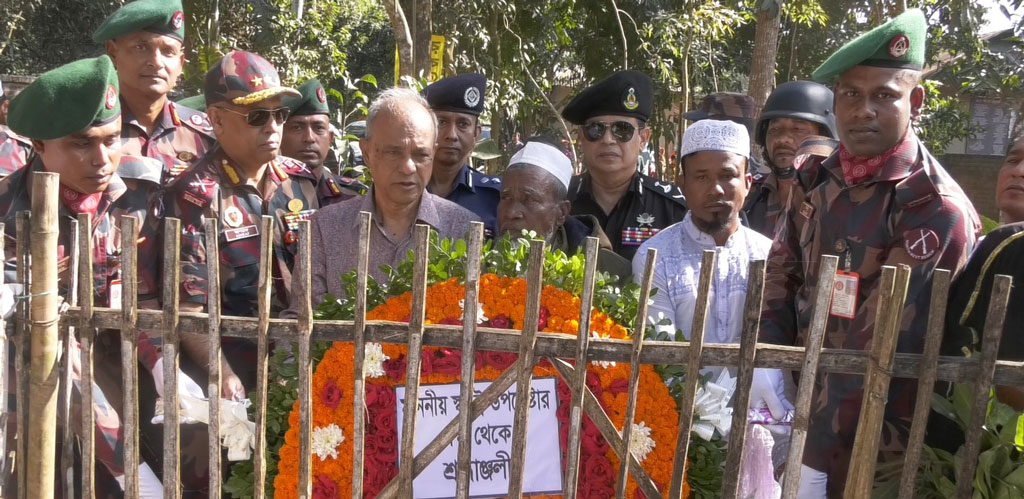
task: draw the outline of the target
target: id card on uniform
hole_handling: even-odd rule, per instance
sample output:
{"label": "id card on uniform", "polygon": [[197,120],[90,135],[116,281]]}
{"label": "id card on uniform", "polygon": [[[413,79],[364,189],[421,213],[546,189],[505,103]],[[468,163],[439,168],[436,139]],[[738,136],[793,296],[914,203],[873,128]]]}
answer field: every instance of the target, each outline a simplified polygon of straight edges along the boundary
{"label": "id card on uniform", "polygon": [[854,319],[857,307],[857,298],[859,287],[859,274],[851,272],[836,271],[830,310],[830,315],[841,318],[848,319]]}
{"label": "id card on uniform", "polygon": [[110,282],[109,293],[108,292],[109,300],[108,308],[115,309],[121,309],[122,303],[122,279],[115,279]]}

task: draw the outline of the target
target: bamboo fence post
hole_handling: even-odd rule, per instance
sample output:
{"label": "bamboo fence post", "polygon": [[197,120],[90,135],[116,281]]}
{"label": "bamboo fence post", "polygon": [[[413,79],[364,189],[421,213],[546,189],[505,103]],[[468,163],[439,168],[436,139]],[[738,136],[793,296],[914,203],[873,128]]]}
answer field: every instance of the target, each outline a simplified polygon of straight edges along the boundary
{"label": "bamboo fence post", "polygon": [[[267,451],[266,444],[268,364],[268,337],[267,333],[269,325],[272,284],[272,251],[273,217],[263,215],[260,222],[260,265],[258,281],[257,326],[257,395],[254,473],[254,497],[266,497],[266,467]],[[219,259],[214,261],[208,261],[207,265],[219,265]],[[218,296],[209,296],[207,301],[221,298]]]}
{"label": "bamboo fence post", "polygon": [[[163,434],[163,470],[162,479],[165,499],[177,499],[181,494],[179,459],[180,455],[178,374],[179,368],[179,325],[180,233],[181,221],[176,218],[165,218],[164,223],[163,250],[163,294],[162,299],[164,326],[162,331],[163,389],[163,411],[164,415]],[[211,399],[219,399],[219,393],[211,393]]]}
{"label": "bamboo fence post", "polygon": [[[647,312],[654,271],[657,258],[657,249],[648,247],[645,266],[642,278],[637,315],[635,320],[632,341],[633,347],[630,365],[630,375],[628,387],[627,405],[622,432],[623,447],[626,454],[630,454],[630,441],[632,437],[632,428],[635,417],[640,368],[641,368],[640,357],[644,341],[645,326],[647,322]],[[617,485],[616,498],[625,497],[629,469],[632,455],[621,457]]]}
{"label": "bamboo fence post", "polygon": [[483,222],[472,222],[469,232],[468,259],[466,264],[465,297],[463,304],[463,327],[461,357],[461,377],[458,414],[459,428],[456,476],[456,499],[468,499],[470,488],[470,464],[472,445],[472,421],[470,417],[474,390],[476,338],[479,301],[479,283],[481,271],[481,262],[484,232]]}
{"label": "bamboo fence post", "polygon": [[29,265],[31,249],[31,211],[18,212],[16,219],[17,261],[16,280],[24,286],[23,299],[18,302],[16,329],[16,351],[15,370],[17,375],[16,404],[17,439],[15,455],[10,464],[16,468],[18,482],[17,491],[18,499],[25,499],[28,493],[26,460],[28,452],[27,426],[28,422],[28,400],[29,384],[28,367],[30,348],[30,308],[32,297],[29,288],[31,277],[31,270]]}
{"label": "bamboo fence post", "polygon": [[526,447],[533,368],[535,361],[535,346],[539,321],[539,313],[541,300],[545,241],[532,240],[530,244],[529,261],[527,271],[527,293],[523,326],[520,340],[519,359],[523,360],[523,370],[519,372],[519,378],[516,384],[512,445],[510,456],[509,485],[509,498],[521,497],[522,493],[526,454]]}
{"label": "bamboo fence post", "polygon": [[575,377],[571,381],[571,406],[565,468],[563,483],[564,498],[575,499],[577,495],[581,434],[583,419],[584,390],[586,390],[587,354],[589,348],[590,326],[593,305],[594,285],[599,246],[599,239],[592,237],[588,237],[584,246],[585,262],[584,283],[581,297],[575,366],[584,368],[577,369]]}
{"label": "bamboo fence post", "polygon": [[926,427],[930,414],[938,360],[944,331],[948,294],[951,281],[951,271],[943,269],[936,269],[933,278],[927,332],[918,383],[917,396],[901,479],[899,495],[899,499],[911,499],[914,493],[920,460],[923,450]]}
{"label": "bamboo fence post", "polygon": [[[0,497],[4,497],[7,486],[6,480],[7,476],[6,470],[7,458],[6,448],[8,440],[7,433],[9,419],[7,387],[10,373],[8,371],[8,338],[6,328],[6,321],[0,319],[0,400],[4,403],[0,408]],[[0,223],[0,255],[4,255],[6,237],[5,224]],[[4,274],[0,271],[0,286],[4,285]]]}
{"label": "bamboo fence post", "polygon": [[59,232],[57,190],[60,175],[44,172],[32,173],[32,195],[31,204],[34,221],[32,225],[31,258],[32,279],[29,292],[34,298],[31,305],[31,348],[28,439],[31,443],[28,450],[28,498],[48,498],[54,497],[54,474],[59,370],[56,363],[58,348],[58,313],[59,299],[57,285],[57,240]]}
{"label": "bamboo fence post", "polygon": [[785,467],[782,492],[783,499],[797,499],[803,457],[809,423],[809,417],[822,347],[834,290],[834,283],[839,257],[831,255],[823,255],[820,267],[814,308],[812,312],[811,324],[798,386],[789,450],[789,455]]}
{"label": "bamboo fence post", "polygon": [[354,354],[353,425],[352,499],[363,499],[364,462],[365,444],[365,375],[364,371],[365,353],[366,311],[367,306],[366,299],[367,278],[369,270],[370,233],[372,214],[368,212],[360,212],[358,226],[359,239],[356,284],[356,289],[353,330]]}
{"label": "bamboo fence post", "polygon": [[426,295],[426,272],[429,261],[428,255],[430,226],[418,224],[414,227],[415,253],[411,312],[408,327],[408,347],[405,390],[405,397],[403,408],[403,432],[399,449],[400,459],[398,476],[403,497],[412,497],[414,473],[414,454],[416,415],[420,378]]}
{"label": "bamboo fence post", "polygon": [[295,281],[294,294],[297,299],[297,338],[299,347],[298,372],[299,417],[300,421],[298,491],[299,499],[308,499],[312,493],[312,445],[311,441],[312,427],[312,411],[311,392],[312,370],[310,354],[312,323],[311,268],[310,243],[310,221],[302,220],[299,224],[298,253],[295,262],[295,275],[299,278]]}
{"label": "bamboo fence post", "polygon": [[737,371],[737,388],[733,398],[733,412],[723,480],[723,497],[732,499],[738,496],[739,481],[743,454],[749,421],[747,408],[749,405],[750,393],[757,350],[757,343],[765,274],[765,260],[761,260],[750,263],[740,347],[740,358]]}
{"label": "bamboo fence post", "polygon": [[712,250],[705,250],[702,256],[701,269],[698,285],[698,290],[688,346],[689,348],[684,393],[682,398],[678,423],[677,444],[669,491],[669,497],[676,498],[681,496],[693,420],[695,399],[699,377],[710,291],[716,263],[716,253]]}
{"label": "bamboo fence post", "polygon": [[888,394],[892,367],[903,309],[910,277],[910,268],[902,264],[897,268],[883,266],[879,292],[879,308],[877,312],[874,333],[872,339],[871,359],[864,383],[863,399],[844,494],[844,498],[859,498],[873,486],[880,436]]}
{"label": "bamboo fence post", "polygon": [[[221,322],[220,279],[219,264],[207,265],[207,297],[217,297],[217,299],[207,299],[208,324],[207,328],[209,352],[208,365],[209,420],[208,427],[208,450],[210,470],[209,481],[209,499],[220,499],[222,492],[221,462],[222,456],[220,439],[221,363],[221,337],[220,330]],[[218,219],[208,217],[204,222],[204,230],[206,262],[219,262]],[[174,235],[176,239],[181,235]],[[179,286],[178,282],[173,285]]]}
{"label": "bamboo fence post", "polygon": [[[91,233],[87,231],[79,231],[79,254],[85,256],[78,261],[78,299],[81,312],[79,323],[79,332],[81,344],[81,424],[82,429],[81,444],[82,466],[81,470],[82,498],[91,499],[95,496],[94,486],[95,466],[95,433],[93,429],[95,425],[95,417],[93,411],[93,358],[94,342],[97,330],[92,324],[94,301],[93,287],[92,244]],[[86,213],[78,215],[78,227],[91,227],[91,214]]]}
{"label": "bamboo fence post", "polygon": [[124,459],[125,481],[124,485],[125,497],[139,497],[139,467],[140,463],[139,444],[138,374],[137,285],[137,256],[138,220],[132,216],[122,216],[121,228],[122,269],[121,350],[123,399],[123,411]]}
{"label": "bamboo fence post", "polygon": [[993,282],[991,299],[987,313],[982,343],[982,352],[979,360],[980,371],[975,381],[970,420],[968,424],[962,464],[956,476],[957,490],[956,497],[961,498],[971,497],[977,466],[978,459],[991,390],[995,364],[999,351],[1000,340],[1003,334],[1005,317],[1013,277],[1005,275],[996,275]]}
{"label": "bamboo fence post", "polygon": [[[63,330],[63,358],[60,364],[60,374],[59,427],[63,429],[60,461],[62,466],[61,475],[63,480],[64,490],[71,491],[75,490],[74,481],[74,463],[73,440],[75,435],[71,412],[73,381],[72,355],[79,353],[74,349],[76,332],[74,322],[70,322]],[[81,260],[79,251],[80,237],[81,227],[75,219],[69,222],[70,246],[70,266],[69,279],[71,283],[68,293],[68,299],[71,307],[78,306],[78,297],[79,277],[78,270]],[[89,229],[89,225],[84,228]]]}

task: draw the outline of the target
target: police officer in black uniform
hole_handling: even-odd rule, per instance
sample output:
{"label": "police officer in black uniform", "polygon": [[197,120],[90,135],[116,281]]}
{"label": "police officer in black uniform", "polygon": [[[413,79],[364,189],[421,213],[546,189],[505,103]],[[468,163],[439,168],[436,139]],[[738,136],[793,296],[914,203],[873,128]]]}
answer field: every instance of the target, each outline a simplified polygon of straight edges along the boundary
{"label": "police officer in black uniform", "polygon": [[684,196],[678,187],[641,174],[637,170],[638,157],[650,138],[651,132],[646,123],[652,108],[652,83],[648,75],[635,71],[620,71],[578,93],[562,112],[563,118],[578,125],[584,173],[573,178],[569,188],[572,215],[592,215],[597,217],[615,252],[631,260],[639,245],[662,229],[683,219],[686,209]]}
{"label": "police officer in black uniform", "polygon": [[482,74],[462,74],[440,80],[426,87],[422,92],[437,117],[438,123],[437,145],[434,157],[432,174],[427,190],[473,212],[483,220],[488,237],[496,233],[497,205],[500,200],[501,179],[483,174],[469,167],[468,161],[482,132],[478,117],[483,111],[487,79]]}
{"label": "police officer in black uniform", "polygon": [[[743,207],[749,227],[769,237],[773,237],[777,220],[784,212],[791,188],[796,179],[799,164],[797,150],[808,136],[821,136],[836,140],[835,117],[833,113],[833,92],[825,86],[811,81],[792,81],[780,85],[769,96],[755,126],[755,143],[762,148],[763,160],[771,171],[752,185]],[[839,145],[833,140],[832,149]]]}

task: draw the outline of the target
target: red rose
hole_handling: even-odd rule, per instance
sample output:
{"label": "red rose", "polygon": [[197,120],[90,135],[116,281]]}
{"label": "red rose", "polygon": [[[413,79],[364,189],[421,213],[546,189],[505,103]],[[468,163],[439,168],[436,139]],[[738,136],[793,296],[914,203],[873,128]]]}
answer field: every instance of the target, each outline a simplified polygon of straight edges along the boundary
{"label": "red rose", "polygon": [[607,443],[596,427],[589,419],[590,418],[584,415],[584,426],[581,435],[581,448],[583,453],[594,455],[604,455],[609,448]]}
{"label": "red rose", "polygon": [[312,495],[313,499],[337,499],[339,496],[338,488],[334,481],[325,475],[317,475],[316,479],[313,485]]}
{"label": "red rose", "polygon": [[580,496],[586,498],[604,498],[613,497],[614,493],[612,489],[613,481],[613,471],[610,464],[604,455],[592,455],[585,463],[581,470],[580,481]]}
{"label": "red rose", "polygon": [[587,371],[586,384],[587,386],[598,400],[601,400],[601,395],[603,392],[598,375],[590,371]]}
{"label": "red rose", "polygon": [[548,321],[550,315],[546,307],[541,307],[539,311],[538,331],[543,331],[547,327]]}
{"label": "red rose", "polygon": [[452,318],[442,319],[438,324],[441,325],[449,325],[460,326],[463,324],[461,320]]}
{"label": "red rose", "polygon": [[442,349],[437,351],[437,357],[432,361],[433,368],[433,372],[441,374],[460,376],[461,370],[461,350],[454,350]]}
{"label": "red rose", "polygon": [[[384,463],[394,463],[397,459],[398,448],[397,435],[396,431],[393,430],[389,431],[379,431],[374,435],[368,437],[366,442],[372,441],[373,448],[375,449],[374,458],[378,461]],[[392,424],[394,424],[394,416],[391,417]]]}
{"label": "red rose", "polygon": [[406,362],[405,357],[403,354],[399,359],[387,360],[382,363],[382,367],[388,377],[392,380],[397,382],[399,380],[405,375],[406,369]]}
{"label": "red rose", "polygon": [[489,351],[483,353],[483,364],[488,365],[499,370],[503,370],[512,365],[518,359],[518,354],[507,352],[497,352]]}
{"label": "red rose", "polygon": [[509,318],[503,314],[489,320],[489,326],[495,328],[500,328],[507,329],[511,327],[511,322]]}
{"label": "red rose", "polygon": [[629,386],[627,379],[619,379],[612,382],[607,389],[607,391],[613,394],[625,393]]}
{"label": "red rose", "polygon": [[329,380],[321,392],[320,396],[320,400],[322,404],[332,410],[337,408],[343,395],[343,391],[339,386],[335,384],[333,380]]}

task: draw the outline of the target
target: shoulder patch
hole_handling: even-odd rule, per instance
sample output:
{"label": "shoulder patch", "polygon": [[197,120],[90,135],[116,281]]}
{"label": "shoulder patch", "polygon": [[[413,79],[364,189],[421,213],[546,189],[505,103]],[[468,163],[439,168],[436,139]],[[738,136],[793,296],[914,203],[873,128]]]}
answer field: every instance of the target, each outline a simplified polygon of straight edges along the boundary
{"label": "shoulder patch", "polygon": [[647,176],[642,176],[644,186],[650,191],[654,192],[663,197],[668,198],[685,206],[685,198],[680,188],[670,183],[657,180]]}
{"label": "shoulder patch", "polygon": [[291,176],[307,178],[316,181],[317,179],[315,175],[303,162],[284,156],[280,156],[274,161],[290,178]]}
{"label": "shoulder patch", "polygon": [[202,112],[183,106],[178,106],[176,110],[182,124],[193,130],[206,136],[213,137],[213,128],[206,114]]}

